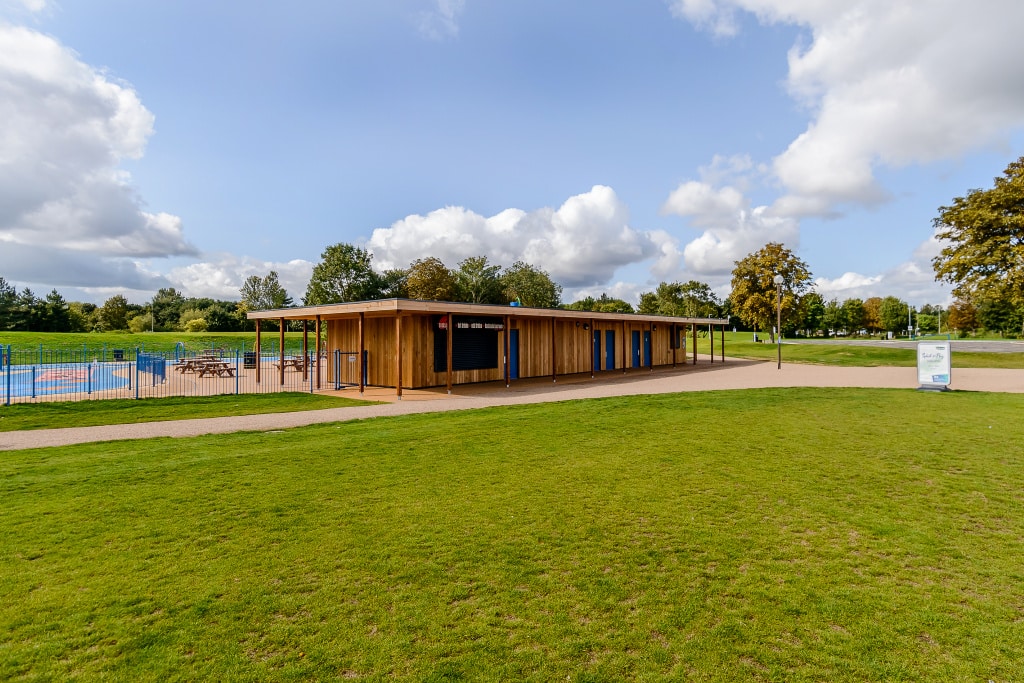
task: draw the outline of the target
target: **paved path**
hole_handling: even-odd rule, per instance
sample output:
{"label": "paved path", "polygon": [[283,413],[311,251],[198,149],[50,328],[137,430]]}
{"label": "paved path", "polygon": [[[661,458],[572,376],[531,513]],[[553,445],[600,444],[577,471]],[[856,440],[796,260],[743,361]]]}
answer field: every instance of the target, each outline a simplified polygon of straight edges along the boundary
{"label": "paved path", "polygon": [[[309,411],[132,424],[11,432],[0,432],[0,451],[91,442],[159,437],[184,437],[245,431],[268,431],[319,423],[365,419],[374,417],[614,396],[765,387],[816,387],[917,388],[916,368],[855,368],[786,364],[779,370],[774,362],[730,360],[726,363],[708,364],[705,358],[702,364],[673,370],[614,372],[601,373],[596,380],[586,377],[559,378],[557,383],[535,380],[514,382],[509,390],[500,384],[466,385],[457,388],[457,393],[448,396],[444,391],[407,391],[403,400],[395,401],[392,389],[367,391],[366,399],[392,401],[382,404]],[[954,369],[952,388],[957,390],[1024,393],[1024,370],[980,369]],[[359,396],[352,389],[338,395]]]}

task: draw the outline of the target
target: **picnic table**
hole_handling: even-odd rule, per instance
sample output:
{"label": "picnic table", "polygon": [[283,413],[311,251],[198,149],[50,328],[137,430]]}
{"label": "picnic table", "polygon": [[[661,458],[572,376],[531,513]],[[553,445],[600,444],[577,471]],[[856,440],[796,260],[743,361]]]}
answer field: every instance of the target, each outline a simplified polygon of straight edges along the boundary
{"label": "picnic table", "polygon": [[182,359],[179,363],[174,366],[175,370],[183,374],[187,372],[195,372],[199,377],[210,376],[231,377],[235,377],[235,368],[228,362],[208,357],[199,357]]}
{"label": "picnic table", "polygon": [[306,359],[303,357],[289,357],[283,359],[283,364],[280,360],[272,365],[278,368],[288,369],[290,368],[297,372],[303,371],[306,365]]}
{"label": "picnic table", "polygon": [[199,365],[197,372],[199,377],[209,376],[230,377],[235,377],[235,368],[229,363],[225,361],[211,360],[207,360]]}

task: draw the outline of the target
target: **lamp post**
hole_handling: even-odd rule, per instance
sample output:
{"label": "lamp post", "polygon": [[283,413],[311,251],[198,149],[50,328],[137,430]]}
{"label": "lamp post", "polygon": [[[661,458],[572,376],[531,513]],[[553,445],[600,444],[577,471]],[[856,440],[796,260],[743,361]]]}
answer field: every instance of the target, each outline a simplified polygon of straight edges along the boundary
{"label": "lamp post", "polygon": [[776,328],[778,355],[778,364],[777,369],[781,369],[781,305],[783,278],[780,274],[776,274],[773,279],[777,292],[777,324]]}

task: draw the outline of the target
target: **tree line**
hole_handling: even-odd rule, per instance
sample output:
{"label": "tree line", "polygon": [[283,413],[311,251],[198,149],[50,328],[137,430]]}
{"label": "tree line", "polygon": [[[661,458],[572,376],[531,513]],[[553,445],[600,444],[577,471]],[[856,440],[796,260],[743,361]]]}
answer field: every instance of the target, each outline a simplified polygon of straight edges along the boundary
{"label": "tree line", "polygon": [[[691,317],[727,318],[736,329],[765,331],[772,339],[780,313],[782,334],[828,335],[955,331],[964,335],[982,329],[1007,335],[1024,334],[1024,159],[1012,162],[989,190],[975,189],[940,209],[933,223],[943,248],[933,261],[936,279],[953,285],[954,303],[946,308],[929,304],[917,310],[895,296],[827,300],[814,289],[808,265],[780,243],[770,243],[734,263],[730,295],[722,301],[706,282],[661,282],[654,291],[641,293],[638,306],[604,294],[562,304],[562,288],[544,271],[520,260],[507,267],[490,263],[485,256],[469,257],[450,269],[436,256],[414,260],[408,267],[376,271],[372,266],[372,253],[353,244],[339,243],[326,247],[314,269],[303,300],[305,306],[398,297],[501,305],[514,302],[533,307]],[[119,294],[100,305],[66,301],[55,289],[41,299],[26,287],[21,293],[0,276],[0,330],[51,331],[55,332],[119,330],[246,331],[254,326],[245,318],[248,311],[291,307],[294,302],[273,271],[264,276],[249,276],[239,291],[240,302],[186,297],[172,288],[160,289],[148,305],[132,304]]]}

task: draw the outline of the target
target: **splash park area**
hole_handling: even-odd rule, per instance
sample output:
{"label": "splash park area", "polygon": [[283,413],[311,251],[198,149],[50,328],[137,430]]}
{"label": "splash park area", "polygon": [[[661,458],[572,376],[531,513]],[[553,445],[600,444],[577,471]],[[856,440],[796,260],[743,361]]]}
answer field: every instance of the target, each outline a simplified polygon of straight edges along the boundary
{"label": "splash park area", "polygon": [[[342,377],[328,371],[325,356],[320,363],[314,356],[295,351],[271,349],[257,357],[255,351],[215,348],[189,349],[179,342],[173,352],[156,352],[139,349],[19,349],[0,345],[0,406],[30,402],[92,400],[116,398],[131,399],[167,396],[194,396],[291,391],[312,392],[320,389],[333,390],[343,388]],[[344,365],[334,362],[333,367],[340,368]]]}

